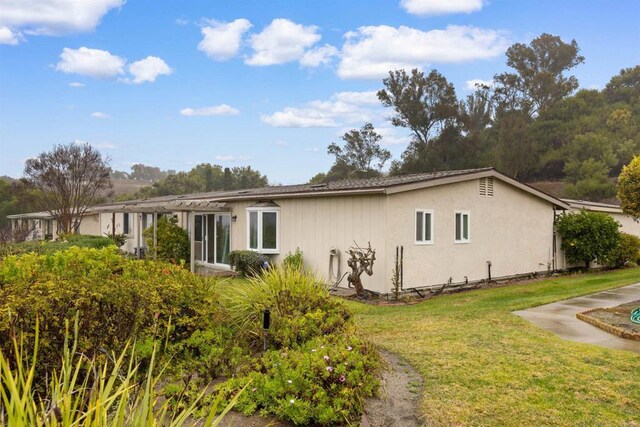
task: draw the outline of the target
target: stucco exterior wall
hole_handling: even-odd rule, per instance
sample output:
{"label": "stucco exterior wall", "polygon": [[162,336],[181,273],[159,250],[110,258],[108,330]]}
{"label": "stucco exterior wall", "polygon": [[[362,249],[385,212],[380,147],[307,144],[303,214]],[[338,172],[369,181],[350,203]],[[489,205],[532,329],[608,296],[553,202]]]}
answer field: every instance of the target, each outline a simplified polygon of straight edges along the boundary
{"label": "stucco exterior wall", "polygon": [[621,224],[620,231],[640,237],[640,222],[634,221],[632,217],[619,213],[609,213],[613,218]]}
{"label": "stucco exterior wall", "polygon": [[91,235],[98,236],[102,235],[101,230],[101,214],[90,214],[85,216],[81,220],[80,225],[78,229],[78,233],[84,235]]}
{"label": "stucco exterior wall", "polygon": [[[354,240],[359,245],[365,247],[370,241],[377,258],[373,269],[374,273],[371,277],[363,275],[363,285],[368,289],[378,292],[387,292],[386,275],[385,214],[385,200],[383,195],[364,195],[358,196],[323,197],[288,199],[278,199],[274,201],[280,206],[280,241],[279,254],[270,256],[276,262],[281,262],[288,253],[300,248],[304,255],[305,264],[325,280],[329,280],[330,249],[335,248],[340,251],[340,276],[347,271],[345,251],[354,245]],[[247,249],[247,208],[255,202],[235,202],[230,204],[232,209],[231,215],[237,215],[236,221],[231,223],[231,250]],[[345,277],[340,285],[347,287],[347,281]],[[334,274],[337,273],[337,260],[335,260]]]}
{"label": "stucco exterior wall", "polygon": [[[404,245],[404,288],[446,283],[451,278],[454,283],[464,282],[465,276],[471,281],[488,278],[487,260],[492,262],[491,273],[493,278],[546,270],[552,259],[553,237],[553,205],[545,201],[499,180],[494,179],[494,197],[480,196],[478,180],[468,181],[390,195],[388,201],[386,228],[388,233],[386,250],[388,257],[387,284],[391,283],[391,273],[395,260],[396,246]],[[433,244],[416,245],[415,240],[415,223],[416,209],[433,210],[434,229]],[[470,231],[470,243],[454,243],[455,211],[469,211]]]}

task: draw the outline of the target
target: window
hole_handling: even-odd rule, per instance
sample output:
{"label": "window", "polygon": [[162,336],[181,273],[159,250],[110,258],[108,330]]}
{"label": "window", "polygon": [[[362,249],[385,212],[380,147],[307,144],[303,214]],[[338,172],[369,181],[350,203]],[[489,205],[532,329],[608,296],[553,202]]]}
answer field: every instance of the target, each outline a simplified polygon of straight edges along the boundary
{"label": "window", "polygon": [[415,239],[416,244],[433,244],[433,210],[416,210],[415,227],[416,234]]}
{"label": "window", "polygon": [[247,210],[248,214],[248,245],[249,249],[268,254],[272,254],[279,253],[279,211],[271,208],[267,209],[255,208],[251,208]]}
{"label": "window", "polygon": [[469,212],[455,212],[455,243],[468,243],[470,240],[470,229]]}
{"label": "window", "polygon": [[123,213],[123,233],[129,235],[127,234],[131,234],[131,227],[130,214],[128,213]]}

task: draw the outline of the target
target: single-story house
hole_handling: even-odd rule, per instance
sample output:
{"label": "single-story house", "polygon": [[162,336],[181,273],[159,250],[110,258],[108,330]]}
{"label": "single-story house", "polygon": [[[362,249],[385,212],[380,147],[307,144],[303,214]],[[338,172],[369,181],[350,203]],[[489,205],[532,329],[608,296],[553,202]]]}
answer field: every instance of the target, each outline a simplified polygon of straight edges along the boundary
{"label": "single-story house", "polygon": [[287,254],[299,248],[303,253],[306,266],[331,283],[346,287],[347,250],[356,245],[366,248],[369,242],[377,254],[372,277],[363,276],[363,285],[369,290],[381,293],[391,292],[394,270],[399,269],[404,289],[428,287],[448,283],[456,284],[567,268],[553,227],[557,213],[581,208],[572,201],[561,200],[511,178],[491,168],[482,168],[314,184],[275,186],[253,189],[162,197],[108,204],[92,207],[88,215],[98,217],[100,235],[116,230],[129,236],[123,249],[133,253],[146,246],[141,231],[150,226],[162,215],[174,215],[191,236],[191,268],[229,269],[229,253],[233,250],[250,249],[267,255],[275,262],[281,262]]}
{"label": "single-story house", "polygon": [[[59,230],[55,218],[48,212],[37,212],[9,215],[7,217],[11,222],[12,230],[24,230],[27,234],[26,241],[39,240],[52,240],[57,238]],[[76,232],[79,234],[92,235],[100,235],[100,215],[89,210],[83,216]]]}

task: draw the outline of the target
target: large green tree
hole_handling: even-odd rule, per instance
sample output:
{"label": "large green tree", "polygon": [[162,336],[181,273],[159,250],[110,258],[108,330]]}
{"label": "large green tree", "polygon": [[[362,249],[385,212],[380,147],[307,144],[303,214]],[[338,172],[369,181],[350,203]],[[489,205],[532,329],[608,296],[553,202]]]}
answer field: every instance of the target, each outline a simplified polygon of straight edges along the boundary
{"label": "large green tree", "polygon": [[334,155],[337,162],[342,162],[351,168],[355,171],[361,171],[365,172],[374,171],[380,172],[382,168],[391,156],[390,151],[381,147],[380,144],[382,137],[375,129],[371,123],[367,123],[359,129],[353,129],[345,133],[341,138],[345,142],[342,147],[335,143],[328,145],[328,153]]}
{"label": "large green tree", "polygon": [[404,70],[391,71],[388,77],[383,79],[384,89],[378,91],[377,96],[384,106],[393,109],[394,115],[389,118],[394,126],[410,129],[412,138],[408,147],[403,154],[401,163],[396,162],[392,167],[392,173],[404,173],[423,172],[429,170],[430,160],[424,156],[429,156],[433,151],[429,146],[446,130],[450,131],[458,125],[458,110],[459,106],[454,87],[444,76],[434,69],[427,75],[417,69],[413,69],[409,74]]}
{"label": "large green tree", "polygon": [[576,76],[567,76],[565,73],[584,61],[584,57],[578,54],[580,50],[575,39],[568,43],[563,42],[560,37],[545,33],[532,40],[530,44],[517,43],[508,48],[506,53],[508,66],[512,68],[513,72],[505,72],[494,76],[495,84],[495,95],[498,109],[520,110],[534,116],[569,95],[576,90],[579,84]]}

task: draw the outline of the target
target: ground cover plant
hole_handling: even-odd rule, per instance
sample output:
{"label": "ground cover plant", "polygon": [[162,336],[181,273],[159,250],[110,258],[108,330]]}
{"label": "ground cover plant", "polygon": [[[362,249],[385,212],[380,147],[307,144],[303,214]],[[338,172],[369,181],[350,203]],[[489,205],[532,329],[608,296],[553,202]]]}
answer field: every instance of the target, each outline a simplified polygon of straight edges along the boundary
{"label": "ground cover plant", "polygon": [[634,425],[640,417],[640,355],[633,353],[566,341],[514,315],[513,311],[634,283],[640,281],[640,268],[571,276],[512,286],[442,296],[416,305],[396,307],[377,307],[349,301],[359,325],[376,344],[405,358],[418,369],[424,380],[421,411],[430,425]]}

